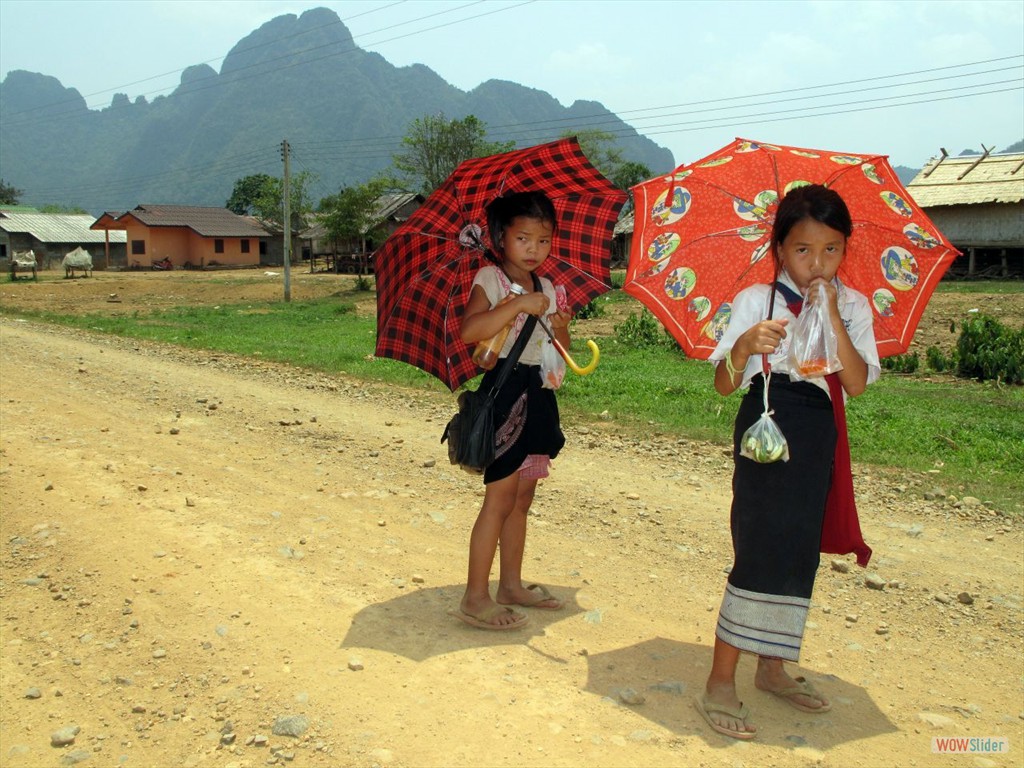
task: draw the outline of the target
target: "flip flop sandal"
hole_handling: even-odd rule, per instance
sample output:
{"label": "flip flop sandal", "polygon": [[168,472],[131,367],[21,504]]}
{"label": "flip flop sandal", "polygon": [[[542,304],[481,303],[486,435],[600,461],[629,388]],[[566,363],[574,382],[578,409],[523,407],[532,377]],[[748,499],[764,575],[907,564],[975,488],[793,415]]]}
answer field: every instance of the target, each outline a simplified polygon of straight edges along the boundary
{"label": "flip flop sandal", "polygon": [[[563,602],[551,594],[549,590],[544,586],[540,584],[532,584],[527,587],[528,591],[534,595],[534,599],[525,602],[511,603],[498,603],[501,605],[514,605],[522,607],[533,608],[544,610],[561,610],[564,606]],[[553,601],[558,604],[555,605],[540,605],[543,603]]]}
{"label": "flip flop sandal", "polygon": [[[520,628],[528,624],[529,616],[517,613],[510,608],[498,606],[493,606],[479,614],[470,614],[461,609],[449,611],[448,613],[469,625],[479,629],[494,631],[505,631]],[[501,624],[493,623],[493,618],[506,613],[517,617],[517,621]]]}
{"label": "flip flop sandal", "polygon": [[[802,677],[798,677],[794,679],[796,685],[775,691],[768,691],[775,696],[781,699],[797,710],[812,714],[820,714],[832,710],[831,702],[826,704],[824,698],[809,681]],[[822,702],[822,706],[816,707],[807,706],[796,700],[796,696],[805,696]]]}
{"label": "flip flop sandal", "polygon": [[738,708],[717,704],[708,700],[705,693],[693,699],[697,710],[712,729],[721,734],[740,740],[750,740],[755,738],[757,732],[732,730],[714,722],[710,715],[714,713],[723,714],[741,721],[745,724],[750,713],[748,707],[741,703]]}

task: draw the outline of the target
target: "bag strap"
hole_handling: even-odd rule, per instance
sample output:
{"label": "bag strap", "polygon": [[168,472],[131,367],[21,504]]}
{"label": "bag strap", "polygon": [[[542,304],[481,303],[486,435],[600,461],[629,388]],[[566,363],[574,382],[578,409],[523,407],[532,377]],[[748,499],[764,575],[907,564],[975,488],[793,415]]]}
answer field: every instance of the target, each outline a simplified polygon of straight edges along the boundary
{"label": "bag strap", "polygon": [[[798,293],[780,281],[776,281],[773,285],[773,289],[777,289],[778,292],[782,294],[787,306],[803,302],[803,297]],[[773,306],[774,304],[774,293],[773,295]]]}
{"label": "bag strap", "polygon": [[[489,397],[493,397],[505,383],[519,359],[529,339],[532,335],[538,319],[536,315],[530,315],[527,319],[516,340],[509,354],[505,359],[500,370],[497,378],[489,393]],[[534,289],[538,292],[542,290],[542,284],[535,273],[531,273],[534,285]]]}

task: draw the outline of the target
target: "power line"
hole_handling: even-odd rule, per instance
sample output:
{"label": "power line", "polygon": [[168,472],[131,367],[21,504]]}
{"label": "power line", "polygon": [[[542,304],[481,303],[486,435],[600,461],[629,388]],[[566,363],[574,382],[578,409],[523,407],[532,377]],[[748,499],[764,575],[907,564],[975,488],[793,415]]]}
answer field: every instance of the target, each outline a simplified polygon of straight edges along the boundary
{"label": "power line", "polygon": [[[685,103],[666,106],[623,111],[617,114],[628,114],[638,111],[646,111],[650,109],[669,109],[750,98],[756,98],[826,88],[837,88],[841,86],[858,84],[902,77],[906,77],[968,67],[978,66],[1012,60],[1024,60],[1024,54],[1015,55],[926,69],[894,74],[877,76],[835,83],[814,85],[776,91],[765,92],[744,96],[724,97],[716,99]],[[967,73],[966,76],[979,73]]]}
{"label": "power line", "polygon": [[[586,126],[617,125],[624,114],[682,108],[687,106],[706,107],[695,112],[735,109],[744,109],[757,106],[873,91],[889,88],[900,88],[908,86],[1014,70],[1021,67],[1006,67],[969,73],[963,73],[946,76],[838,92],[712,108],[707,106],[727,102],[737,102],[772,95],[792,94],[814,89],[832,89],[847,85],[870,82],[915,74],[944,71],[1011,59],[1024,59],[1024,55],[961,64],[914,72],[796,88],[772,92],[703,100],[673,105],[615,112],[610,111],[585,115],[519,123],[488,125],[489,134],[511,135],[523,132],[527,127],[538,130],[563,124],[579,126],[586,121],[598,120]],[[397,145],[404,136],[393,135],[370,138],[342,139],[324,142],[306,142],[301,145],[308,147],[339,147],[350,153],[353,149],[364,148],[366,143],[390,142]],[[636,118],[634,122],[695,114],[691,111],[649,115],[645,117]],[[908,98],[923,95],[918,92],[885,98]],[[994,83],[985,82],[965,87],[988,87]]]}
{"label": "power line", "polygon": [[[644,131],[649,136],[719,129],[757,124],[817,118],[884,109],[891,109],[1024,90],[1024,84],[978,92],[936,96],[972,86],[871,100],[756,113],[716,117],[651,126]],[[223,158],[212,164],[171,169],[157,173],[83,185],[64,185],[58,189],[33,189],[33,197],[47,197],[59,192],[65,196],[102,192],[113,193],[130,191],[144,181],[165,180],[179,177],[194,178],[237,170],[251,176],[257,169],[253,162],[262,159],[265,166],[275,168],[277,164],[273,147]],[[305,145],[297,164],[315,174],[311,169],[318,163],[353,159],[352,152],[333,153],[333,146],[310,150],[325,143],[313,143]],[[381,143],[378,147],[369,147],[355,159],[370,160],[389,159],[400,144]],[[521,144],[529,143],[525,135],[533,130],[523,123],[520,131],[504,134],[510,139],[518,137]],[[631,127],[610,132],[619,138],[636,133]],[[326,191],[321,197],[332,193],[317,173],[316,188]],[[913,99],[896,103],[871,105],[871,101],[886,101],[896,98]],[[934,98],[916,98],[929,95]],[[293,151],[297,145],[290,142]],[[492,135],[491,140],[499,138]]]}
{"label": "power line", "polygon": [[[874,84],[922,75],[932,75],[1024,59],[1020,54],[977,61],[879,76],[744,95],[716,98],[655,107],[536,121],[488,126],[490,140],[509,139],[521,144],[548,137],[559,124],[580,129],[603,129],[619,138],[638,134],[659,135],[763,122],[802,119],[905,106],[1019,90],[1020,86],[932,98],[923,97],[1014,83],[1020,80],[999,80],[936,90],[901,94],[827,104],[805,104],[793,108],[742,114],[725,114],[741,110],[824,99],[990,75],[1020,69],[1020,64],[884,84]],[[372,162],[390,158],[401,149],[403,136],[389,136],[321,142],[294,142],[289,146],[302,148],[305,163],[348,161]],[[107,192],[125,190],[148,181],[176,178],[185,173],[194,178],[238,170],[253,172],[255,166],[261,167],[262,149],[219,159],[211,164],[178,168],[91,185],[62,186],[60,192],[103,190]],[[230,79],[220,75],[215,82],[187,89],[187,93],[228,85],[260,75],[256,72],[235,77],[240,72],[263,67],[294,54],[232,69]],[[388,38],[377,43],[389,42],[520,7],[536,0],[525,1]],[[361,34],[361,38],[469,8],[481,2],[476,1]],[[362,49],[356,46],[325,55],[292,63],[281,68],[300,66]],[[294,38],[342,22],[337,20],[289,35]],[[337,41],[304,49],[297,54],[306,54],[336,45]],[[705,114],[700,119],[669,122],[651,122]],[[251,46],[235,52],[248,53],[278,42]],[[402,0],[358,15],[366,15],[398,5]],[[634,125],[623,125],[621,115],[633,115]],[[193,80],[191,86],[214,77]],[[899,99],[899,103],[876,104]]]}
{"label": "power line", "polygon": [[[585,128],[604,129],[621,137],[632,135],[641,131],[646,135],[653,129],[690,125],[695,121],[622,126],[617,114],[603,113],[571,118],[559,118],[550,120],[492,126],[488,126],[488,135],[492,140],[515,139],[530,135],[550,134],[551,129],[559,125],[572,126],[579,129]],[[318,152],[321,158],[379,158],[381,152],[400,150],[402,136],[387,136],[370,139],[358,139],[302,143],[305,149]],[[810,110],[827,110],[854,105],[867,105],[877,101],[914,99],[973,88],[986,88],[1023,81],[1019,78],[986,82],[931,91],[923,91],[886,96],[873,99],[825,104],[811,104],[794,109],[750,114],[731,115],[725,114],[718,117],[708,117],[702,122],[746,120],[759,115],[772,115]],[[729,111],[803,100],[794,98],[775,102],[765,101],[733,106],[702,109],[685,112],[646,116],[643,120],[663,120],[668,118]],[[812,97],[816,99],[841,95],[836,92]],[[1002,92],[1008,89],[984,91],[980,94]],[[833,112],[816,112],[813,116],[825,116]],[[697,104],[717,103],[718,99],[707,102],[693,102]],[[920,83],[953,78],[937,78]],[[934,100],[906,102],[916,104]],[[860,91],[877,90],[869,87]]]}

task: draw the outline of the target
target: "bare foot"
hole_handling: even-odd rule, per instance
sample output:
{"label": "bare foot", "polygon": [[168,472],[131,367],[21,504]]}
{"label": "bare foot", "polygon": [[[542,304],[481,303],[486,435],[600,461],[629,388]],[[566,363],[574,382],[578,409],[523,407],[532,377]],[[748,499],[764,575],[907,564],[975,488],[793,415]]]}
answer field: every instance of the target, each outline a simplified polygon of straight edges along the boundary
{"label": "bare foot", "polygon": [[532,584],[527,587],[520,584],[508,587],[499,584],[496,596],[497,603],[501,605],[512,605],[552,610],[561,609],[564,605],[562,601],[552,595],[542,584]]}
{"label": "bare foot", "polygon": [[775,694],[799,710],[810,713],[822,713],[831,710],[831,702],[803,678],[793,678],[785,671],[782,660],[759,657],[755,680],[755,686],[760,690]]}

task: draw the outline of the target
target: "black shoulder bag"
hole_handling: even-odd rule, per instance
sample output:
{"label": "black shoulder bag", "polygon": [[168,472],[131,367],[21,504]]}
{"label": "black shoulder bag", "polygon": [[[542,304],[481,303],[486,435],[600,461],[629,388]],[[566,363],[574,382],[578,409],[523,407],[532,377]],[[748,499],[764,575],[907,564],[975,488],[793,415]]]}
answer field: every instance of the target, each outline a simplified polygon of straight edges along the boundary
{"label": "black shoulder bag", "polygon": [[[448,453],[451,464],[461,466],[464,470],[473,474],[482,474],[495,458],[495,428],[493,414],[495,396],[507,380],[517,362],[537,323],[537,317],[531,314],[526,321],[509,354],[503,362],[493,386],[487,392],[466,390],[458,396],[459,409],[446,426],[441,437],[440,443],[448,442]],[[540,291],[538,278],[534,275],[534,287]]]}

